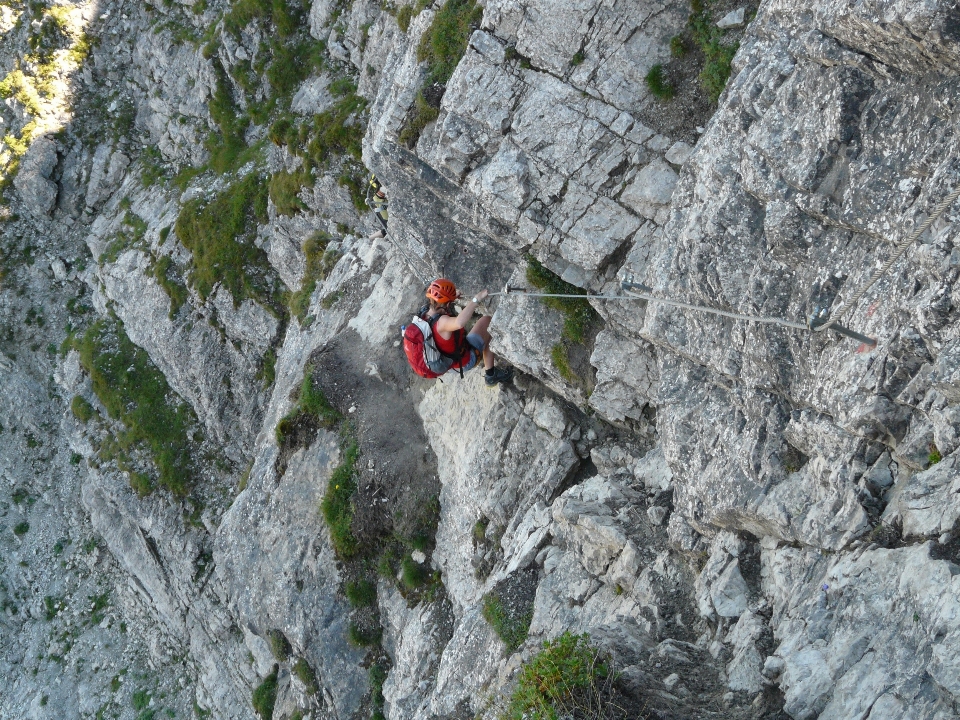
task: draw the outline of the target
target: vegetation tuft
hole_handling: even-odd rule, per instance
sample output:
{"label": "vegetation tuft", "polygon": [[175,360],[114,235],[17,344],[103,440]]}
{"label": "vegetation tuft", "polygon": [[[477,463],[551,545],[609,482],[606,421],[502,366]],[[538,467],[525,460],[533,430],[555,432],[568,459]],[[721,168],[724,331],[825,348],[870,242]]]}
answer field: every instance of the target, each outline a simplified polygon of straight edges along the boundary
{"label": "vegetation tuft", "polygon": [[278,284],[268,262],[265,252],[254,244],[257,222],[265,223],[267,219],[267,188],[257,173],[250,173],[210,200],[199,198],[188,201],[182,208],[174,227],[178,239],[193,254],[193,264],[188,280],[204,301],[219,282],[230,291],[236,304],[249,297],[276,310],[280,305]]}
{"label": "vegetation tuft", "polygon": [[93,418],[95,414],[95,410],[91,404],[82,396],[76,395],[71,402],[71,409],[75,417],[82,422],[86,423]]}
{"label": "vegetation tuft", "polygon": [[653,95],[662,100],[668,100],[674,97],[675,92],[674,88],[665,77],[664,68],[660,63],[652,66],[645,77],[645,81],[648,88]]}
{"label": "vegetation tuft", "polygon": [[561,717],[624,717],[619,713],[610,713],[612,702],[609,684],[612,673],[599,650],[589,645],[589,638],[585,635],[574,635],[568,632],[544,644],[543,650],[524,666],[506,711],[502,716],[502,720],[556,720]]}
{"label": "vegetation tuft", "polygon": [[516,651],[526,641],[532,616],[529,612],[520,617],[513,617],[501,599],[495,593],[489,593],[484,597],[482,610],[483,616],[499,636],[510,652]]}
{"label": "vegetation tuft", "polygon": [[563,338],[575,343],[583,343],[589,332],[590,327],[599,317],[587,300],[585,290],[564,281],[531,256],[527,256],[526,278],[529,283],[545,293],[583,295],[584,299],[572,298],[540,298],[545,305],[561,312],[564,318]]}
{"label": "vegetation tuft", "polygon": [[412,111],[398,137],[399,141],[411,149],[415,146],[426,126],[437,119],[439,115],[439,109],[429,104],[421,91],[417,94]]}
{"label": "vegetation tuft", "polygon": [[268,189],[270,198],[273,202],[279,215],[289,216],[307,208],[306,204],[299,198],[299,192],[305,186],[313,184],[314,180],[311,170],[305,167],[290,173],[281,171],[273,174],[270,179]]}
{"label": "vegetation tuft", "polygon": [[348,600],[353,607],[367,607],[371,606],[376,602],[377,594],[377,589],[374,583],[365,579],[354,582],[347,582],[344,586],[344,592]]}
{"label": "vegetation tuft", "polygon": [[289,304],[290,311],[302,324],[309,307],[309,303],[318,283],[325,279],[340,258],[340,252],[327,248],[333,237],[322,231],[316,231],[305,240],[302,247],[305,256],[306,266],[300,289],[290,295]]}
{"label": "vegetation tuft", "polygon": [[254,691],[252,697],[252,701],[253,709],[262,720],[272,720],[276,701],[277,687],[278,667],[275,666],[272,673],[266,677],[263,681]]}
{"label": "vegetation tuft", "polygon": [[309,695],[316,695],[320,690],[314,671],[309,664],[304,658],[300,657],[293,666],[292,671],[295,676],[303,683]]}
{"label": "vegetation tuft", "polygon": [[417,52],[419,61],[428,63],[426,82],[429,86],[435,83],[444,85],[452,75],[454,70],[466,51],[470,35],[482,20],[483,8],[473,0],[447,0],[436,14],[430,27],[421,39]]}
{"label": "vegetation tuft", "polygon": [[153,266],[152,271],[154,278],[170,299],[169,317],[173,319],[189,297],[189,292],[186,286],[178,277],[178,273],[174,272],[176,267],[170,256],[161,256]]}
{"label": "vegetation tuft", "polygon": [[152,484],[144,474],[133,469],[130,455],[138,448],[145,448],[155,464],[159,484],[180,497],[187,493],[194,477],[191,460],[189,433],[198,421],[192,409],[172,392],[163,374],[154,366],[147,353],[130,341],[119,320],[112,318],[98,321],[87,330],[83,337],[75,341],[81,364],[90,375],[94,392],[111,417],[122,422],[125,429],[116,438],[116,448],[110,448],[120,468],[127,471],[132,485],[142,495],[150,492]]}
{"label": "vegetation tuft", "polygon": [[341,415],[329,402],[321,389],[315,386],[313,375],[314,370],[312,366],[306,369],[299,391],[299,397],[296,407],[278,423],[275,431],[278,445],[284,445],[295,429],[305,423],[310,424],[315,424],[331,430],[341,420]]}
{"label": "vegetation tuft", "polygon": [[700,81],[712,101],[716,103],[730,76],[732,60],[739,46],[739,43],[723,44],[723,38],[726,31],[716,26],[709,11],[709,3],[705,0],[691,0],[692,12],[688,20],[688,27],[694,40],[704,54],[704,66],[700,74]]}
{"label": "vegetation tuft", "polygon": [[332,474],[321,504],[321,512],[329,527],[331,539],[337,557],[342,560],[347,560],[353,557],[357,551],[358,544],[351,527],[353,518],[352,497],[356,489],[356,466],[359,455],[359,446],[355,440],[348,438],[345,442],[342,461]]}
{"label": "vegetation tuft", "polygon": [[284,662],[290,657],[292,650],[290,643],[282,631],[278,629],[274,629],[268,632],[268,637],[272,653],[277,662]]}
{"label": "vegetation tuft", "polygon": [[[564,380],[576,385],[580,382],[570,365],[569,352],[571,345],[584,344],[592,327],[599,317],[596,312],[585,298],[541,298],[541,302],[563,314],[564,324],[560,340],[551,350],[551,361]],[[585,290],[564,281],[531,256],[527,256],[526,278],[530,284],[546,293],[561,294],[586,295]]]}

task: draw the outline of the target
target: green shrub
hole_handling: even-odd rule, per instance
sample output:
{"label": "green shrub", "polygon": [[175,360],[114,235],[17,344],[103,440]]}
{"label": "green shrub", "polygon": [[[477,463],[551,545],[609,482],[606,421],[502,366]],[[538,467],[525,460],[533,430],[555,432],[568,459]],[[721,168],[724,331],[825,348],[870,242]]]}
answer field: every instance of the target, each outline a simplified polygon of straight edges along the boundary
{"label": "green shrub", "polygon": [[16,536],[20,537],[26,534],[29,530],[30,526],[27,521],[22,521],[14,526],[13,531]]}
{"label": "green shrub", "polygon": [[526,641],[530,623],[533,615],[527,614],[518,618],[511,617],[508,610],[499,597],[491,593],[484,597],[482,610],[483,616],[495,631],[510,652],[514,652]]}
{"label": "green shrub", "polygon": [[278,668],[275,666],[273,672],[265,678],[261,684],[254,691],[252,697],[252,704],[254,710],[262,720],[272,720],[276,701]]}
{"label": "green shrub", "polygon": [[269,306],[279,304],[279,294],[274,276],[265,252],[254,244],[257,224],[267,221],[267,188],[258,174],[252,172],[209,201],[197,197],[183,205],[174,227],[177,237],[193,255],[193,265],[189,275],[190,284],[204,301],[217,283],[222,283],[231,293],[236,304],[249,297]]}
{"label": "green shrub", "polygon": [[86,399],[78,395],[71,400],[71,409],[75,417],[83,423],[87,423],[95,415],[95,411],[93,407]]}
{"label": "green shrub", "polygon": [[573,67],[579,66],[583,63],[585,59],[585,55],[582,49],[577,51],[571,59],[570,64]]}
{"label": "green shrub", "polygon": [[169,318],[173,319],[189,297],[189,292],[186,286],[171,271],[175,266],[170,256],[161,256],[153,266],[153,275],[157,282],[170,298]]}
{"label": "green shrub", "polygon": [[279,662],[285,662],[290,656],[292,649],[290,644],[283,632],[278,629],[274,629],[268,632],[268,638],[273,656]]}
{"label": "green shrub", "polygon": [[935,444],[931,443],[929,446],[928,465],[931,466],[938,463],[942,460],[942,456],[939,450]]}
{"label": "green shrub", "polygon": [[313,670],[305,659],[301,657],[302,658],[298,658],[292,669],[293,674],[304,684],[308,694],[312,695],[316,695],[320,690],[315,674]]}
{"label": "green shrub", "polygon": [[342,463],[333,471],[321,504],[321,512],[328,525],[334,550],[339,559],[344,560],[352,558],[357,553],[357,542],[351,527],[353,516],[352,497],[356,489],[355,471],[359,453],[358,443],[349,439],[345,445]]}
{"label": "green shrub", "polygon": [[111,417],[122,422],[125,429],[117,436],[118,466],[128,471],[131,481],[143,489],[143,478],[135,474],[124,459],[136,445],[147,449],[156,467],[160,484],[177,495],[186,495],[194,476],[188,434],[198,422],[193,410],[173,393],[164,376],[154,365],[145,351],[133,344],[127,336],[119,320],[112,318],[94,323],[76,343],[81,364],[90,376],[94,392]]}
{"label": "green shrub", "polygon": [[368,580],[360,580],[356,582],[347,582],[344,587],[344,591],[348,600],[353,607],[367,607],[371,606],[376,602],[377,596],[377,589],[375,584]]}
{"label": "green shrub", "polygon": [[[523,667],[503,720],[556,720],[578,705],[578,699],[586,694],[593,703],[600,694],[597,690],[599,684],[607,678],[610,672],[599,651],[589,645],[587,636],[565,633],[555,640],[546,642],[543,650]],[[588,717],[606,717],[602,713],[591,713]]]}
{"label": "green shrub", "polygon": [[664,75],[664,70],[662,64],[657,64],[650,68],[645,78],[646,85],[653,95],[663,100],[669,100],[674,96],[675,92],[674,88],[666,79]]}
{"label": "green shrub", "polygon": [[421,39],[417,53],[419,61],[428,63],[426,84],[431,85],[435,83],[443,85],[448,81],[466,51],[470,34],[482,19],[483,8],[473,0],[447,0],[436,14],[430,27]]}
{"label": "green shrub", "polygon": [[329,294],[322,298],[320,304],[323,309],[331,309],[343,296],[343,291],[336,291]]}

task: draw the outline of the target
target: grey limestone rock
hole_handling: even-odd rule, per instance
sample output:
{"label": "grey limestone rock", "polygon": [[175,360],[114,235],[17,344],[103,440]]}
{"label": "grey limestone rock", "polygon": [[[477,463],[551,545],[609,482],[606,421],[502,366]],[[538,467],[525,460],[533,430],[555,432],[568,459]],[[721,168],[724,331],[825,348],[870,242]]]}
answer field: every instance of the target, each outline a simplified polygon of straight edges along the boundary
{"label": "grey limestone rock", "polygon": [[50,178],[58,162],[57,144],[51,137],[43,136],[33,142],[21,161],[14,183],[25,204],[35,215],[42,216],[49,215],[53,209],[57,199],[58,185]]}

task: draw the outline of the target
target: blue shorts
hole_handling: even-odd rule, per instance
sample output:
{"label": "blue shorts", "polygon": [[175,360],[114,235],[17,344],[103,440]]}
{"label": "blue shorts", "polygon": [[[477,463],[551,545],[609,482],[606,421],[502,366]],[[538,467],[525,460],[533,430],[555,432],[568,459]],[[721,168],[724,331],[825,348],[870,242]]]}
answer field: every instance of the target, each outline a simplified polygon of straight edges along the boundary
{"label": "blue shorts", "polygon": [[467,334],[466,340],[472,348],[471,357],[467,364],[463,365],[461,369],[465,371],[469,370],[476,366],[486,346],[485,342],[481,336],[475,333]]}

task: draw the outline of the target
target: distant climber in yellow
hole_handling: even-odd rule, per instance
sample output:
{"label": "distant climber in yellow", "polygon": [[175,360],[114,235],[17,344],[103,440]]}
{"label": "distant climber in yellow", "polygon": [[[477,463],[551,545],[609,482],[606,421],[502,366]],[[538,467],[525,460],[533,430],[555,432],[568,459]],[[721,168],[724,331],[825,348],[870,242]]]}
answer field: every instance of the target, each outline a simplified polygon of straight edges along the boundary
{"label": "distant climber in yellow", "polygon": [[367,205],[372,208],[378,221],[382,229],[377,231],[370,236],[371,239],[382,238],[386,236],[388,217],[388,202],[384,186],[377,178],[375,174],[371,174],[370,179],[368,183],[365,200]]}

